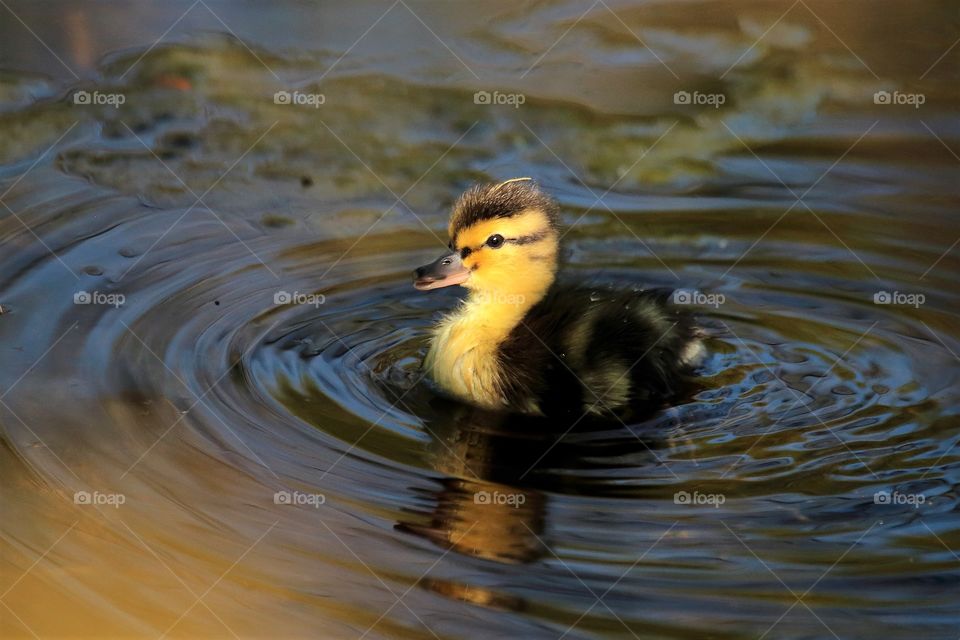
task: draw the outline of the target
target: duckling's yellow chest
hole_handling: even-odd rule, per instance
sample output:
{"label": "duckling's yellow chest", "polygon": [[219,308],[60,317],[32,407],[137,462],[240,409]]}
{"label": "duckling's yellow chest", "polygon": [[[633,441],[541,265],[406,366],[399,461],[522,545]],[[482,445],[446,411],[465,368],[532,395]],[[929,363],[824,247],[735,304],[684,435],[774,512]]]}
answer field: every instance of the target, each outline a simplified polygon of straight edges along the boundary
{"label": "duckling's yellow chest", "polygon": [[467,318],[448,317],[436,329],[424,364],[435,382],[447,392],[462,400],[491,409],[501,408],[506,404],[502,394],[501,378],[503,374],[497,357],[498,341],[490,335],[488,328]]}

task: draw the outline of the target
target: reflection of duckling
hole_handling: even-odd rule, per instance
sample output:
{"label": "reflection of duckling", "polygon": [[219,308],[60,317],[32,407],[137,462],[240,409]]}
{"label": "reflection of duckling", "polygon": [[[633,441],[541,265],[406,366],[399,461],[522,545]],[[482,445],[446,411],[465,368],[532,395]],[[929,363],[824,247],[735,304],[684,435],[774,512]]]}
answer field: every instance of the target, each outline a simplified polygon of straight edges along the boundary
{"label": "reflection of duckling", "polygon": [[[432,421],[430,453],[426,458],[434,469],[444,476],[438,489],[429,493],[420,503],[433,503],[429,511],[413,510],[395,526],[399,530],[416,535],[462,554],[509,564],[533,562],[548,551],[544,541],[550,496],[554,492],[602,497],[630,495],[631,488],[622,482],[598,483],[594,470],[602,474],[612,468],[620,469],[649,460],[649,452],[662,446],[654,440],[623,436],[568,442],[560,440],[547,447],[543,439],[568,433],[579,426],[578,434],[585,434],[602,423],[594,420],[550,419],[483,410],[434,397],[429,408],[439,418]],[[483,600],[484,589],[469,590],[457,595],[479,604],[491,604]]]}
{"label": "reflection of duckling", "polygon": [[459,553],[510,564],[530,562],[540,556],[544,550],[539,537],[544,527],[547,499],[545,494],[537,490],[517,488],[492,482],[446,479],[443,483],[443,489],[436,494],[437,503],[427,523],[401,522],[397,524],[397,529],[423,537],[440,546],[453,548]]}
{"label": "reflection of duckling", "polygon": [[666,304],[667,292],[604,291],[555,283],[560,241],[558,205],[527,178],[471,187],[455,204],[449,227],[451,253],[415,271],[415,287],[424,290],[459,284],[470,290],[467,299],[435,328],[425,365],[438,385],[457,398],[487,408],[549,414],[560,408],[575,408],[600,413],[670,396],[704,351],[699,332],[689,317]]}
{"label": "reflection of duckling", "polygon": [[436,503],[429,514],[421,513],[416,518],[398,523],[397,529],[423,537],[440,546],[453,548],[460,553],[506,563],[520,563],[533,561],[544,551],[539,537],[543,531],[548,495],[536,489],[518,486],[517,478],[544,458],[542,440],[536,438],[534,447],[524,447],[517,436],[508,439],[505,451],[503,439],[492,434],[501,427],[513,433],[519,430],[506,425],[510,419],[535,420],[524,416],[513,416],[491,412],[436,398],[436,409],[443,412],[445,420],[433,426],[433,466],[446,476],[442,481],[442,488],[434,493]]}

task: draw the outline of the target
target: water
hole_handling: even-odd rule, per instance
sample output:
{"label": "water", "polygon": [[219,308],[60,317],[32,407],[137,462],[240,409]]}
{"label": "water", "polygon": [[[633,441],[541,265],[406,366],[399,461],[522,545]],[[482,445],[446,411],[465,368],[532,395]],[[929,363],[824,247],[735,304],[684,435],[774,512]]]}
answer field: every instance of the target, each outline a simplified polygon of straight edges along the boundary
{"label": "water", "polygon": [[[487,2],[468,11],[443,4],[277,5],[269,11],[240,3],[197,4],[155,48],[150,44],[192,5],[97,4],[50,11],[57,3],[9,5],[57,55],[50,54],[8,11],[1,26],[0,123],[0,396],[3,636],[440,638],[507,637],[582,638],[954,638],[958,623],[958,357],[958,164],[956,10],[947,3],[804,3],[598,4]],[[439,399],[418,370],[433,319],[456,302],[457,291],[414,292],[409,271],[438,254],[451,201],[472,181],[533,174],[563,205],[568,276],[625,286],[668,286],[689,292],[712,338],[698,387],[675,404],[633,424],[559,424],[486,414]],[[875,91],[924,95],[921,106],[874,104]],[[323,94],[323,104],[274,104],[275,91]],[[121,105],[74,104],[76,90],[123,96]],[[724,104],[674,104],[677,91],[685,92]],[[477,90],[514,104],[476,104]]]}

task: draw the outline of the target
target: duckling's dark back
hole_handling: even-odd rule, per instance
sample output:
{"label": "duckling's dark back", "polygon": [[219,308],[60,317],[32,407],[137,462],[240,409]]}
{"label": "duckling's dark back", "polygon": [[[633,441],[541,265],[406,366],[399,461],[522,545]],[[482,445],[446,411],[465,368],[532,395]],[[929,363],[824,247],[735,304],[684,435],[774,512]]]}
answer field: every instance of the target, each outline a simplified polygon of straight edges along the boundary
{"label": "duckling's dark back", "polygon": [[570,413],[619,414],[632,407],[645,407],[676,394],[702,349],[699,332],[689,314],[668,303],[671,292],[663,290],[633,292],[559,284],[555,284],[541,301],[533,307],[500,347],[499,356],[503,373],[504,393],[511,406],[524,406],[534,402],[546,416]]}

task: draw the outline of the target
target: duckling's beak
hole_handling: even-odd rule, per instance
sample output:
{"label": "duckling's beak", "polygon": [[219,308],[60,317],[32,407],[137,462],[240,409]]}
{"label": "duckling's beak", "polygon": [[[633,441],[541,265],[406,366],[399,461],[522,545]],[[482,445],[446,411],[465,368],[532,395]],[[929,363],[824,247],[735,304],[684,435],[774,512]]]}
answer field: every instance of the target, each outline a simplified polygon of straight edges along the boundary
{"label": "duckling's beak", "polygon": [[414,287],[419,290],[428,290],[461,284],[469,278],[470,272],[463,264],[459,254],[455,252],[443,256],[430,264],[417,268],[414,273]]}

